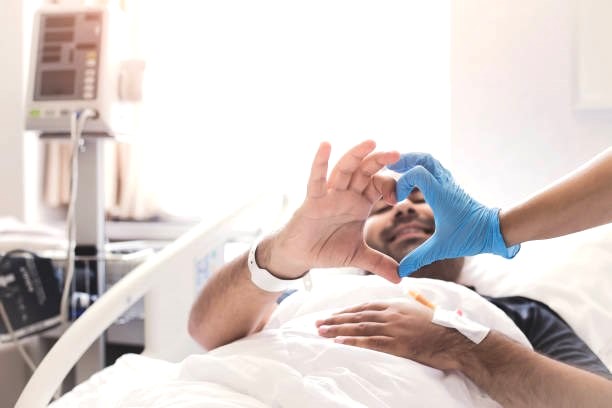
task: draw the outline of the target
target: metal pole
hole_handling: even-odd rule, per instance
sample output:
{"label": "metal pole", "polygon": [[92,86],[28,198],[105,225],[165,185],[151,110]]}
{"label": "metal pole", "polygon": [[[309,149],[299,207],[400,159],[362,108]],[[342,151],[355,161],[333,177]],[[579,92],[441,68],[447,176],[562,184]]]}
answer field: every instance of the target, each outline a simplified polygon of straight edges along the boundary
{"label": "metal pole", "polygon": [[[97,256],[97,261],[89,261],[89,266],[77,261],[78,265],[91,272],[91,276],[84,276],[85,281],[80,282],[93,294],[100,296],[105,292],[105,263],[104,259],[105,251],[105,213],[104,174],[104,140],[100,138],[90,138],[84,137],[85,143],[81,146],[78,169],[78,191],[75,210],[76,224],[76,256]],[[77,367],[77,384],[81,378],[87,378],[104,367],[105,359],[105,337],[103,333],[95,345],[92,360]],[[78,286],[77,273],[74,278]]]}

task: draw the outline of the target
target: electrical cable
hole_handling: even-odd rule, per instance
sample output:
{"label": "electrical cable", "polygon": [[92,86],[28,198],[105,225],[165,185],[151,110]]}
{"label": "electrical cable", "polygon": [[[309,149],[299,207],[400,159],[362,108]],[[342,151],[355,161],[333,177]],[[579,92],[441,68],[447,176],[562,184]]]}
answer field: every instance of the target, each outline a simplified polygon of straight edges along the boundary
{"label": "electrical cable", "polygon": [[70,176],[70,193],[66,220],[67,238],[68,238],[63,290],[60,307],[60,315],[62,323],[66,323],[70,321],[68,313],[69,309],[68,303],[70,291],[70,287],[74,273],[75,264],[76,232],[76,214],[75,210],[78,191],[78,162],[79,150],[83,142],[81,135],[87,119],[95,116],[95,112],[90,109],[86,109],[80,112],[76,111],[72,112],[70,126],[71,131],[70,136],[71,153]]}
{"label": "electrical cable", "polygon": [[32,372],[36,371],[36,366],[31,358],[17,337],[15,333],[9,318],[6,312],[3,302],[0,299],[0,315],[5,326],[8,332],[11,336],[13,342],[17,348],[22,357]]}
{"label": "electrical cable", "polygon": [[[73,112],[71,116],[71,130],[70,139],[71,151],[70,174],[70,194],[68,206],[66,225],[68,239],[65,271],[64,278],[64,284],[60,306],[60,316],[61,322],[65,323],[69,321],[68,310],[68,299],[70,292],[70,286],[74,272],[75,253],[76,241],[75,235],[76,231],[75,210],[77,193],[78,175],[78,161],[79,149],[83,142],[81,135],[87,119],[97,116],[94,110],[86,109],[81,112]],[[0,299],[0,317],[12,339],[13,344],[15,345],[26,364],[33,373],[36,369],[36,365],[25,349],[20,340],[17,336],[11,323],[2,301]],[[28,251],[17,250],[6,253],[0,260],[0,264],[11,255],[18,252],[21,252],[32,255]],[[61,394],[61,386],[54,394],[53,400],[58,399]],[[26,259],[26,265],[32,266],[32,259]]]}
{"label": "electrical cable", "polygon": [[[60,306],[60,318],[62,323],[67,323],[70,321],[69,310],[69,297],[75,266],[76,230],[76,201],[78,193],[78,171],[79,151],[84,142],[81,136],[87,119],[96,117],[96,112],[91,109],[86,109],[80,112],[73,110],[70,120],[70,144],[71,148],[70,175],[70,192],[66,220],[67,239],[68,237],[63,291]],[[61,386],[56,392],[54,396],[54,400],[59,398],[61,394]]]}

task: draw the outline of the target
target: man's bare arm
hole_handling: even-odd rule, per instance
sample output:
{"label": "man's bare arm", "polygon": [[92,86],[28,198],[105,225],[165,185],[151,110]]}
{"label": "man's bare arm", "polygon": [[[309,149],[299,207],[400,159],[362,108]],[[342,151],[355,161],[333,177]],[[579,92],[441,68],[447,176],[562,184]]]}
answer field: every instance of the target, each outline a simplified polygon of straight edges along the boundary
{"label": "man's bare arm", "polygon": [[192,308],[189,319],[189,333],[200,345],[209,350],[228,343],[258,331],[264,326],[275,307],[275,302],[280,293],[267,292],[255,286],[250,279],[250,273],[247,267],[247,255],[244,254],[223,267],[220,271],[213,275],[200,293]]}
{"label": "man's bare arm", "polygon": [[523,242],[557,237],[612,222],[612,146],[583,166],[557,182],[523,202],[508,209],[502,210],[499,215],[502,234],[506,245],[510,246]]}
{"label": "man's bare arm", "polygon": [[469,348],[456,354],[456,358],[459,363],[459,370],[484,390],[493,398],[505,407],[609,407],[612,400],[612,382],[594,374],[551,359],[532,351],[528,350],[497,332],[491,332],[479,345],[468,345]]}

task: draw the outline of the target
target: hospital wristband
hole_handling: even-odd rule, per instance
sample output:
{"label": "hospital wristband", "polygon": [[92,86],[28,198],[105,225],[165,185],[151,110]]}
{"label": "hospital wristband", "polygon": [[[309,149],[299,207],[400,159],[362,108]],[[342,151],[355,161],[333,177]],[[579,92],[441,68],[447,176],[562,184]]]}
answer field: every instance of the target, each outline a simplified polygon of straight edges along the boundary
{"label": "hospital wristband", "polygon": [[476,344],[478,344],[485,339],[491,329],[469,319],[456,311],[445,310],[438,307],[435,310],[432,319],[432,323],[449,328],[454,328],[471,341]]}
{"label": "hospital wristband", "polygon": [[267,270],[259,267],[256,261],[255,255],[258,246],[262,239],[257,239],[249,250],[247,262],[248,268],[250,272],[251,280],[256,286],[265,291],[270,292],[281,292],[290,289],[295,288],[301,279],[302,277],[295,279],[281,279],[275,276]]}

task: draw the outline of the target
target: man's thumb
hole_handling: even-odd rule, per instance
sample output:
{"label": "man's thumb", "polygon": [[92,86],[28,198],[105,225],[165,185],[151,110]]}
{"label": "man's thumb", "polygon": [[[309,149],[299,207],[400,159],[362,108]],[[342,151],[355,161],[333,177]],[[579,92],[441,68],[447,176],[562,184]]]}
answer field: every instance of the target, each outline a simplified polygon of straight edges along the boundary
{"label": "man's thumb", "polygon": [[355,259],[354,266],[355,266],[380,276],[394,283],[400,283],[400,278],[397,273],[398,264],[393,258],[369,247],[365,244]]}

